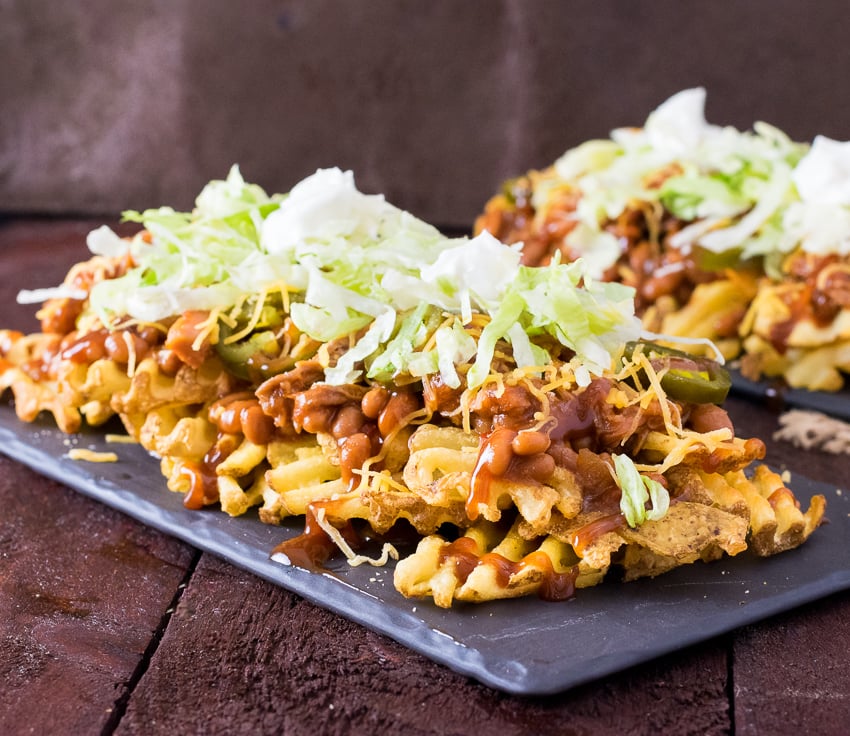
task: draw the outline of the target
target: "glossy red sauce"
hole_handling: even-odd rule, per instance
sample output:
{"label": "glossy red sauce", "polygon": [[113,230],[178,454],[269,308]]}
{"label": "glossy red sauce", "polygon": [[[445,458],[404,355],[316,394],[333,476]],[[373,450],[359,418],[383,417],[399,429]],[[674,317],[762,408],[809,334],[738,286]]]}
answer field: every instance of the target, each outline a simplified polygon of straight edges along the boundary
{"label": "glossy red sauce", "polygon": [[187,463],[181,467],[180,474],[188,479],[190,487],[183,500],[183,504],[187,508],[195,510],[201,509],[218,501],[219,497],[216,468],[222,462],[236,449],[237,444],[232,436],[224,436],[219,438],[206,454],[200,463]]}
{"label": "glossy red sauce", "polygon": [[491,501],[491,484],[494,477],[503,476],[507,471],[513,456],[511,444],[517,435],[516,431],[501,427],[496,429],[488,436],[482,439],[477,460],[471,477],[469,494],[466,504],[467,517],[474,521],[479,517],[479,504],[489,505]]}
{"label": "glossy red sauce", "polygon": [[194,345],[202,330],[202,324],[209,319],[209,312],[201,310],[190,310],[182,314],[169,329],[164,346],[166,350],[171,351],[184,363],[193,368],[199,368],[209,354],[210,344],[207,339],[196,351]]}
{"label": "glossy red sauce", "polygon": [[[334,542],[319,524],[316,518],[319,509],[324,508],[328,519],[332,518],[334,506],[338,501],[329,500],[310,503],[305,516],[305,525],[303,533],[274,547],[272,554],[284,554],[292,565],[313,571],[322,571],[326,562],[338,549]],[[360,538],[350,521],[346,521],[342,526],[334,525],[340,532],[347,543],[355,549],[360,545]]]}
{"label": "glossy red sauce", "polygon": [[582,556],[587,548],[603,535],[609,532],[616,531],[625,527],[627,522],[621,512],[599,518],[585,525],[575,532],[571,541],[572,546],[577,555]]}

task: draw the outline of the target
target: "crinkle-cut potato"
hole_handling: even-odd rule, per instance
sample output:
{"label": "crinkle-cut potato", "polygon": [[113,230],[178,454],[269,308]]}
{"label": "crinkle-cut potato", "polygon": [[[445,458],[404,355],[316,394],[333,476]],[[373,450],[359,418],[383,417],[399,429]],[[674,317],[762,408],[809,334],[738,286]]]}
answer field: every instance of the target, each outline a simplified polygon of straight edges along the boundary
{"label": "crinkle-cut potato", "polygon": [[741,363],[742,374],[753,379],[759,376],[780,377],[791,387],[827,391],[839,391],[845,383],[844,374],[850,372],[850,339],[843,339],[830,344],[815,348],[793,347],[781,353],[768,341],[757,335],[750,335],[745,342],[748,350]]}
{"label": "crinkle-cut potato", "polygon": [[190,412],[187,406],[165,406],[148,412],[139,430],[138,442],[151,453],[160,457],[177,458],[199,462],[214,444],[217,436],[216,427],[206,417]]}
{"label": "crinkle-cut potato", "polygon": [[[808,299],[808,287],[801,285],[785,286],[763,287],[752,304],[742,327],[747,333],[744,343],[745,353],[741,363],[742,374],[755,380],[761,376],[780,377],[791,387],[825,391],[839,391],[845,383],[845,374],[850,373],[850,310],[846,307],[838,312],[830,322],[820,322],[810,316],[801,318],[788,306]],[[844,282],[850,285],[850,263],[847,263]],[[776,334],[782,334],[782,341],[777,341]]]}
{"label": "crinkle-cut potato", "polygon": [[716,472],[724,472],[745,467],[755,460],[760,459],[764,456],[764,447],[760,440],[750,439],[744,440],[740,438],[718,439],[707,434],[687,433],[680,438],[659,432],[650,431],[641,448],[646,458],[668,468],[681,464],[687,467],[707,467]]}
{"label": "crinkle-cut potato", "polygon": [[[327,315],[346,324],[346,333],[321,341],[311,332],[329,331],[322,309],[310,314],[303,290],[278,282],[219,306],[154,317],[176,295],[156,290],[143,315],[114,311],[124,298],[124,273],[148,287],[161,263],[144,268],[147,248],[186,267],[178,243],[200,217],[203,243],[240,214],[205,220],[204,209],[223,198],[203,198],[163,249],[156,251],[157,234],[143,229],[127,255],[93,260],[73,269],[60,293],[41,310],[43,333],[0,332],[0,393],[11,393],[19,417],[27,422],[48,411],[64,432],[118,417],[131,437],[157,459],[168,490],[182,494],[186,508],[216,507],[230,516],[255,515],[264,523],[278,525],[292,516],[304,519],[304,533],[269,551],[275,559],[320,569],[330,554],[342,554],[350,564],[384,564],[398,553],[389,540],[409,543],[395,569],[395,586],[405,596],[430,598],[439,606],[532,595],[555,601],[602,582],[615,570],[628,580],[750,549],[763,556],[803,544],[824,519],[825,501],[818,495],[804,513],[780,477],[758,464],[766,450],[761,440],[737,437],[714,386],[725,376],[714,362],[641,340],[629,294],[619,285],[579,285],[579,273],[566,265],[521,272],[535,288],[492,301],[526,305],[509,319],[487,311],[470,290],[467,305],[382,308],[347,320],[337,304],[327,304]],[[712,307],[695,302],[680,313],[658,311],[662,326],[679,322],[700,335],[697,323],[722,301],[736,317],[751,283],[746,274],[732,273],[693,290]],[[452,257],[478,257],[471,241],[440,241],[421,223],[379,252],[380,276],[401,242]],[[243,244],[277,205],[248,188],[238,242]],[[332,283],[338,260],[319,268],[317,294],[344,295],[352,283]],[[516,251],[486,238],[479,245],[508,270],[518,268]],[[386,213],[362,232],[377,232],[409,218]],[[121,250],[121,240],[102,232],[93,239],[104,250]],[[361,543],[384,544],[376,559],[359,554]],[[209,298],[205,283],[190,291],[192,307]],[[349,242],[352,258],[367,262],[372,250]],[[421,268],[413,275],[415,299],[425,287]],[[310,330],[297,327],[299,308],[311,319]],[[493,353],[476,380],[478,357]],[[221,196],[231,205],[235,179]],[[442,282],[440,300],[453,290]],[[570,343],[573,328],[583,337]]]}
{"label": "crinkle-cut potato", "polygon": [[186,406],[207,404],[222,395],[229,393],[234,382],[233,378],[226,373],[220,363],[215,360],[204,361],[198,369],[183,364],[174,376],[163,373],[154,358],[146,358],[139,363],[126,391],[114,395],[111,406],[122,418],[131,434],[135,433],[149,412],[162,407],[180,405]]}
{"label": "crinkle-cut potato", "polygon": [[[790,348],[817,348],[850,338],[850,311],[840,311],[829,323],[819,324],[813,319],[795,319],[793,309],[788,305],[804,298],[806,289],[802,284],[792,289],[785,287],[762,288],[750,306],[745,322],[752,334],[768,341],[778,325],[791,320],[790,328],[784,338],[785,345]],[[850,267],[848,267],[848,277],[850,277]]]}
{"label": "crinkle-cut potato", "polygon": [[[469,502],[474,475],[481,459],[482,440],[475,431],[427,422],[395,435],[387,450],[393,457],[377,471],[369,469],[354,488],[341,480],[340,442],[330,434],[305,432],[274,435],[264,443],[251,442],[239,431],[222,432],[209,407],[236,384],[214,356],[195,367],[184,365],[169,375],[153,357],[144,357],[129,376],[126,367],[102,357],[89,365],[75,364],[66,372],[64,395],[82,405],[64,411],[81,411],[86,404],[110,407],[90,414],[92,419],[117,413],[146,450],[161,458],[162,471],[171,490],[189,496],[211,454],[223,454],[211,469],[210,499],[233,517],[255,509],[263,522],[278,525],[284,518],[324,511],[327,522],[334,526],[357,520],[368,523],[375,534],[386,534],[403,519],[423,538],[414,553],[397,563],[394,582],[402,595],[432,597],[438,606],[536,594],[556,598],[602,582],[611,567],[622,567],[624,580],[660,574],[679,565],[711,560],[750,548],[760,555],[773,554],[801,544],[821,522],[825,507],[819,496],[804,515],[778,477],[760,465],[750,480],[742,471],[764,453],[758,440],[742,440],[721,427],[711,432],[650,430],[633,445],[640,465],[661,470],[675,499],[665,517],[630,528],[621,521],[608,528],[611,515],[583,511],[583,490],[574,468],[556,465],[546,483],[516,478],[492,478],[487,499],[470,519]],[[623,412],[634,399],[634,390],[625,385],[622,390],[607,390],[605,401]],[[39,340],[15,339],[16,360],[37,354]],[[3,371],[4,386],[14,390],[20,369],[12,365]],[[579,545],[578,537],[596,523],[603,528]],[[452,541],[436,532],[449,528],[459,535]],[[681,417],[681,411],[671,404],[671,416]],[[39,409],[59,407],[43,401]],[[12,349],[3,358],[11,364]]]}
{"label": "crinkle-cut potato", "polygon": [[798,546],[806,540],[822,521],[825,510],[825,498],[820,495],[814,496],[809,509],[804,513],[800,511],[799,505],[791,490],[786,487],[781,477],[764,466],[757,466],[752,478],[747,478],[742,471],[726,475],[727,481],[742,493],[750,509],[750,543],[754,552],[761,556],[769,556]]}
{"label": "crinkle-cut potato", "polygon": [[95,361],[84,373],[84,379],[76,390],[77,395],[71,399],[71,403],[79,403],[81,412],[89,425],[96,426],[104,423],[115,415],[115,411],[112,405],[112,397],[125,393],[131,381],[126,371],[112,360],[101,359]]}
{"label": "crinkle-cut potato", "polygon": [[[648,307],[644,315],[644,322],[649,329],[662,334],[683,336],[712,340],[726,359],[732,359],[741,353],[741,339],[736,335],[728,336],[727,322],[737,322],[747,310],[757,291],[757,283],[751,275],[732,271],[717,280],[697,285],[687,302],[679,307],[673,298],[661,299]],[[694,350],[704,349],[695,345]]]}
{"label": "crinkle-cut potato", "polygon": [[379,533],[388,532],[399,520],[406,520],[420,534],[431,534],[443,525],[447,524],[459,529],[464,528],[470,523],[466,512],[465,501],[460,500],[444,505],[432,505],[416,494],[399,488],[394,484],[389,484],[385,487],[380,482],[361,490],[360,495],[369,512],[368,518],[372,527]]}
{"label": "crinkle-cut potato", "polygon": [[45,375],[43,371],[27,370],[28,366],[36,366],[55,351],[60,340],[59,336],[39,333],[28,335],[3,329],[0,333],[0,392],[11,391],[15,398],[15,410],[19,420],[31,422],[42,412],[49,412],[62,432],[71,433],[78,431],[82,422],[79,405],[64,401],[62,383],[54,376]]}
{"label": "crinkle-cut potato", "polygon": [[292,452],[291,459],[283,459],[287,456],[281,452],[282,448],[278,447],[276,451],[276,461],[265,474],[268,489],[264,496],[264,502],[260,512],[261,518],[268,523],[273,520],[277,522],[286,517],[304,515],[312,502],[329,499],[346,491],[346,486],[340,479],[339,465],[331,463],[318,445],[310,446],[296,445],[286,448]]}
{"label": "crinkle-cut potato", "polygon": [[[423,431],[436,440],[441,430],[429,425],[422,425],[411,438],[410,445],[419,449],[412,451],[403,473],[403,483],[431,506],[446,507],[453,502],[466,503],[470,493],[473,472],[477,464],[478,448],[468,440],[455,450],[448,446],[423,446],[423,441],[416,435]],[[574,483],[570,484],[571,473],[563,468],[556,468],[548,485],[531,481],[493,479],[490,484],[491,490],[487,502],[477,506],[476,513],[490,521],[499,521],[503,510],[516,507],[522,517],[536,526],[545,526],[554,507],[560,510],[575,508],[580,502],[575,491]],[[449,429],[446,445],[458,440],[457,430]]]}
{"label": "crinkle-cut potato", "polygon": [[[569,545],[551,536],[542,539],[528,540],[519,535],[514,524],[507,532],[491,522],[480,522],[466,530],[464,535],[451,542],[438,535],[431,535],[421,540],[415,552],[398,563],[394,575],[395,586],[405,595],[411,597],[431,596],[439,607],[449,608],[454,601],[478,602],[525,596],[543,591],[552,599],[569,597],[576,588],[596,584],[600,578],[600,571],[583,565]],[[598,544],[606,544],[608,540],[599,540]]]}

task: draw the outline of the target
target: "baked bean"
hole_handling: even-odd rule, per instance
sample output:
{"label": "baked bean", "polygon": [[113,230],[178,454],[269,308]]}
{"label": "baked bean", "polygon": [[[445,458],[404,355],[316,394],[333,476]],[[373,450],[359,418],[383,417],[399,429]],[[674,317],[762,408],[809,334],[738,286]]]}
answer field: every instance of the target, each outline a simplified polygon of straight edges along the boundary
{"label": "baked bean", "polygon": [[480,454],[480,458],[491,476],[501,476],[506,473],[513,458],[512,443],[516,433],[511,430],[500,428],[493,431],[491,435],[487,438]]}
{"label": "baked bean", "polygon": [[548,433],[529,430],[523,430],[518,432],[512,443],[512,448],[514,453],[521,456],[535,455],[546,451],[549,447],[551,442]]}
{"label": "baked bean", "polygon": [[[302,392],[296,394],[293,401],[292,418],[294,425],[311,433],[330,432],[336,419],[337,411],[345,406],[354,406],[358,412],[363,397],[368,390],[364,387],[353,385],[333,386],[325,384],[317,384]],[[263,395],[259,395],[262,404],[264,400]]]}
{"label": "baked bean", "polygon": [[365,394],[361,402],[361,409],[364,415],[370,419],[377,419],[383,409],[386,405],[390,397],[389,391],[382,387],[374,387]]}
{"label": "baked bean", "polygon": [[[297,416],[294,409],[293,414],[293,420],[295,424],[310,433],[315,434],[322,432],[329,432],[336,414],[336,410],[331,407],[322,407],[321,406],[299,410]],[[298,399],[300,396],[296,398],[296,411],[298,408]]]}
{"label": "baked bean", "polygon": [[109,334],[104,341],[104,345],[107,355],[116,363],[125,365],[129,363],[131,355],[130,344],[132,344],[132,350],[135,362],[137,362],[143,358],[149,349],[148,343],[139,336],[127,330],[121,330]]}
{"label": "baked bean", "polygon": [[422,381],[422,397],[426,408],[435,413],[439,412],[450,413],[458,409],[460,405],[460,398],[464,389],[464,385],[452,388],[444,384],[440,373],[435,373],[424,377]]}
{"label": "baked bean", "polygon": [[546,452],[554,459],[556,466],[564,468],[572,472],[576,472],[578,452],[563,441],[555,441]]}
{"label": "baked bean", "polygon": [[157,365],[164,374],[168,376],[172,376],[176,375],[183,363],[174,351],[167,349],[162,349],[157,352],[155,357]]}
{"label": "baked bean", "polygon": [[224,397],[211,406],[208,413],[210,421],[214,423],[221,432],[228,434],[243,434],[247,440],[255,444],[267,444],[274,433],[274,424],[272,418],[264,414],[257,399],[251,393],[243,392]]}
{"label": "baked bean", "polygon": [[507,385],[500,391],[495,388],[487,387],[478,392],[470,407],[474,417],[476,430],[485,434],[489,427],[517,427],[528,426],[534,414],[540,408],[539,401],[525,386],[517,385]]}
{"label": "baked bean", "polygon": [[692,407],[688,420],[688,423],[693,430],[701,433],[705,433],[724,428],[728,428],[734,435],[734,428],[731,420],[726,410],[713,404],[699,404]]}
{"label": "baked bean", "polygon": [[832,299],[830,294],[827,292],[816,290],[812,293],[810,302],[813,316],[816,323],[822,326],[828,326],[838,315],[842,310],[842,304]]}
{"label": "baked bean", "polygon": [[243,408],[240,414],[240,419],[243,431],[246,439],[254,444],[259,445],[268,444],[274,433],[274,424],[272,419],[264,414],[258,403]]}
{"label": "baked bean", "polygon": [[181,361],[193,368],[199,368],[202,364],[211,350],[210,338],[205,338],[197,350],[193,346],[202,331],[202,325],[209,319],[209,312],[201,310],[190,310],[183,313],[170,327],[165,342],[165,347],[171,350],[179,357]]}
{"label": "baked bean", "polygon": [[365,416],[357,406],[353,404],[349,404],[344,406],[338,410],[331,429],[331,433],[335,438],[339,439],[351,436],[361,431],[365,420]]}
{"label": "baked bean", "polygon": [[137,333],[140,338],[150,346],[154,346],[162,343],[165,338],[165,333],[159,328],[149,325],[147,325],[138,327]]}
{"label": "baked bean", "polygon": [[518,458],[515,464],[517,476],[519,475],[530,478],[536,482],[543,483],[550,479],[555,469],[555,462],[553,457],[544,453],[521,458]]}
{"label": "baked bean", "polygon": [[672,294],[677,290],[683,281],[684,275],[681,270],[672,270],[659,275],[655,273],[642,284],[640,288],[640,295],[648,302],[654,302],[662,296]]}
{"label": "baked bean", "polygon": [[76,333],[71,333],[62,340],[61,358],[79,364],[85,364],[89,365],[107,355],[106,342],[110,332],[103,328],[80,336]]}
{"label": "baked bean", "polygon": [[85,302],[81,300],[66,298],[49,299],[39,313],[42,332],[56,334],[67,334],[75,329],[77,319],[82,313]]}

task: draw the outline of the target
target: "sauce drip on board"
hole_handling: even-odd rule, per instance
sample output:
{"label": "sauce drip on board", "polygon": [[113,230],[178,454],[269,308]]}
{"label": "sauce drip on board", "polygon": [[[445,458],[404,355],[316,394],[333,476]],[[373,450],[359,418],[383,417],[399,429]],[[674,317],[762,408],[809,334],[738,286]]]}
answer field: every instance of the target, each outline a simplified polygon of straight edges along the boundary
{"label": "sauce drip on board", "polygon": [[[336,544],[318,522],[317,515],[320,509],[324,509],[327,517],[333,515],[333,508],[337,501],[329,500],[310,503],[305,515],[305,529],[300,535],[279,544],[273,550],[272,555],[282,554],[288,559],[290,564],[315,572],[323,572],[326,561],[338,550]],[[360,546],[361,540],[350,519],[341,526],[334,525],[340,532],[347,543],[354,549]]]}

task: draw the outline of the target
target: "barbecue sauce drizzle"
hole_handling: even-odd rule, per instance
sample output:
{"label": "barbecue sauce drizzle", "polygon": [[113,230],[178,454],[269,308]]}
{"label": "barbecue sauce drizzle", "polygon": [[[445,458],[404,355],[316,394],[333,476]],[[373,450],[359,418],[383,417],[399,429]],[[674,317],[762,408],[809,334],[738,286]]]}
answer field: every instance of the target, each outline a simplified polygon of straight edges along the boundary
{"label": "barbecue sauce drizzle", "polygon": [[[337,545],[320,525],[316,516],[322,508],[325,512],[326,518],[333,515],[333,508],[337,501],[330,500],[314,502],[307,506],[304,531],[299,535],[277,545],[271,555],[282,554],[289,560],[289,564],[315,572],[325,572],[324,564],[337,550]],[[354,550],[362,544],[362,540],[350,520],[340,525],[334,524],[345,540]]]}

